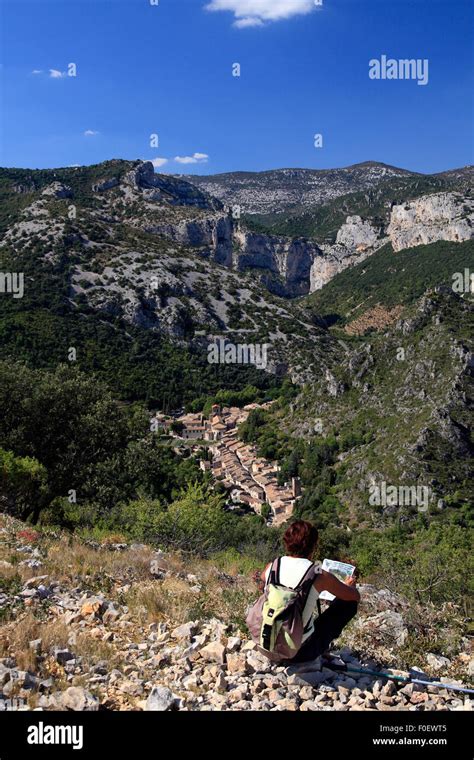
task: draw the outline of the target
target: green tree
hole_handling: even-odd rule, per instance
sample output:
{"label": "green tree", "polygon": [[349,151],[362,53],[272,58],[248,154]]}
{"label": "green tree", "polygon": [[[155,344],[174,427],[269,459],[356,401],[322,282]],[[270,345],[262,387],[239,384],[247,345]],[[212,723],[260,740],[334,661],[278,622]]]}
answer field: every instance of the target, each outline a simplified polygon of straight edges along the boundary
{"label": "green tree", "polygon": [[5,505],[7,511],[23,520],[31,516],[35,517],[44,501],[47,491],[47,471],[36,459],[29,457],[16,457],[13,452],[0,449],[0,499]]}

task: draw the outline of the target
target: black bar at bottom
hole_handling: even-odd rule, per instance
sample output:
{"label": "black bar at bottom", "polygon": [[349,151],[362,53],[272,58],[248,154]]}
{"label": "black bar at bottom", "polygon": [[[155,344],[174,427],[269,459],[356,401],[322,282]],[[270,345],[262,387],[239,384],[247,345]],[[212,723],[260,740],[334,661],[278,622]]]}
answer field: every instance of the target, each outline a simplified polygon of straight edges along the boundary
{"label": "black bar at bottom", "polygon": [[360,712],[277,712],[273,713],[253,712],[113,712],[82,713],[46,712],[0,712],[0,760],[21,760],[26,757],[89,758],[102,757],[115,760],[132,756],[134,760],[154,752],[154,756],[180,756],[188,750],[192,757],[198,752],[225,757],[238,751],[243,760],[254,756],[260,748],[267,751],[272,747],[279,758],[286,748],[296,760],[304,752],[314,752],[319,758],[324,750],[339,759],[345,751],[369,757],[416,756],[422,758],[450,757],[454,760],[473,758],[468,722],[473,716],[468,712],[441,712],[425,713],[405,711],[368,713]]}

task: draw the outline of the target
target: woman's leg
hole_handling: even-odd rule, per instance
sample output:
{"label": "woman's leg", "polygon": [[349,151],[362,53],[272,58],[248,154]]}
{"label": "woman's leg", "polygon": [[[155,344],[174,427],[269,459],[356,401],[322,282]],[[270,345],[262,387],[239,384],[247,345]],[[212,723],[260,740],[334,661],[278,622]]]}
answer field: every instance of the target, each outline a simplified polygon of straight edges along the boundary
{"label": "woman's leg", "polygon": [[343,629],[347,624],[357,613],[358,603],[354,601],[345,601],[336,599],[331,602],[327,608],[314,622],[314,630],[310,637],[305,641],[299,651],[290,662],[305,662],[315,659],[327,649],[330,643],[340,635]]}

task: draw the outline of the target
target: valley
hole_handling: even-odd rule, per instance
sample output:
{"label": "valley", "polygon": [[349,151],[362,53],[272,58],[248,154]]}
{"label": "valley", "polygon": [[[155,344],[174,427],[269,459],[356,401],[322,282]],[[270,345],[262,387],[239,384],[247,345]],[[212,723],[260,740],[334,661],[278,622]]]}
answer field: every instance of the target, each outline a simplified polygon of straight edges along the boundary
{"label": "valley", "polygon": [[[56,550],[47,537],[60,531],[98,552],[90,561],[102,563],[103,549],[112,539],[120,547],[149,545],[175,562],[203,562],[207,581],[189,580],[197,620],[217,593],[210,578],[215,571],[227,577],[216,614],[225,618],[226,593],[253,593],[244,577],[278,552],[283,529],[295,517],[310,520],[320,532],[320,555],[355,562],[367,585],[362,628],[350,645],[392,663],[391,646],[404,661],[424,664],[427,648],[448,653],[455,674],[464,679],[467,656],[467,566],[472,533],[473,443],[472,439],[474,306],[469,274],[474,268],[472,172],[468,168],[426,178],[372,162],[331,172],[290,170],[198,180],[156,173],[149,162],[112,160],[95,166],[49,170],[0,170],[0,269],[5,287],[0,300],[0,465],[3,476],[0,506],[10,521],[24,521],[45,538],[44,559]],[[44,593],[13,569],[5,552],[0,610],[8,628],[13,610],[25,613],[27,600]],[[117,690],[104,674],[106,688],[99,698],[116,709],[144,708],[148,688],[132,677]],[[162,581],[169,611],[167,583],[174,575],[161,570],[143,575],[139,593],[155,595]],[[40,700],[45,710],[74,698],[96,704],[93,693],[50,691]],[[168,681],[195,710],[208,702],[194,702],[180,672],[172,666]],[[422,704],[407,693],[396,698],[384,693],[387,707]],[[7,522],[5,530],[15,547],[22,522]],[[397,613],[381,604],[386,593],[396,594]],[[353,704],[365,710],[376,704],[372,693]],[[433,569],[442,566],[450,570],[431,587]],[[396,641],[377,633],[380,625],[398,631]],[[65,670],[71,685],[87,665],[79,658],[77,673]],[[230,694],[237,699],[240,687],[227,672]],[[186,589],[186,613],[176,613],[179,624],[191,620]],[[87,630],[104,618],[84,615]],[[230,650],[218,656],[230,664],[237,655]],[[242,622],[227,624],[240,637]],[[240,220],[230,210],[243,203]],[[50,595],[56,599],[60,588],[52,582]],[[133,599],[119,589],[117,600]]]}
{"label": "valley", "polygon": [[215,739],[222,727],[233,749],[241,737],[244,752],[281,751],[285,733],[291,752],[336,755],[386,756],[394,746],[420,748],[420,755],[463,759],[466,745],[465,718],[474,708],[474,551],[474,216],[472,2],[309,0],[8,0],[2,3],[0,166],[0,760],[78,750],[85,759],[104,752],[118,760],[149,744],[195,755],[201,735]]}

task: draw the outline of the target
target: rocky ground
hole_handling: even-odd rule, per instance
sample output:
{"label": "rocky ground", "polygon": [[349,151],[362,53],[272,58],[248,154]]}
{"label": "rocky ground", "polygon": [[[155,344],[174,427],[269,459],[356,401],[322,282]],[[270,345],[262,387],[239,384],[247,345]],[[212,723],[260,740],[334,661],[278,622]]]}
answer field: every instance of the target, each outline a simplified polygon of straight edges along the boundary
{"label": "rocky ground", "polygon": [[[38,532],[11,518],[0,515],[0,709],[32,710],[173,710],[194,711],[227,710],[290,711],[351,710],[387,711],[398,710],[425,711],[470,710],[473,704],[468,695],[435,687],[407,684],[368,675],[331,670],[328,660],[284,668],[272,665],[249,640],[242,623],[247,604],[257,595],[249,575],[223,571],[209,562],[184,560],[140,544],[129,545],[113,539],[99,543],[79,541],[58,533]],[[362,607],[345,640],[331,652],[333,664],[393,670],[398,648],[409,636],[405,621],[407,602],[385,590],[362,584]],[[429,652],[426,656],[427,672],[442,682],[461,684],[459,673],[467,683],[474,670],[468,641],[464,639],[457,657],[451,659]]]}

